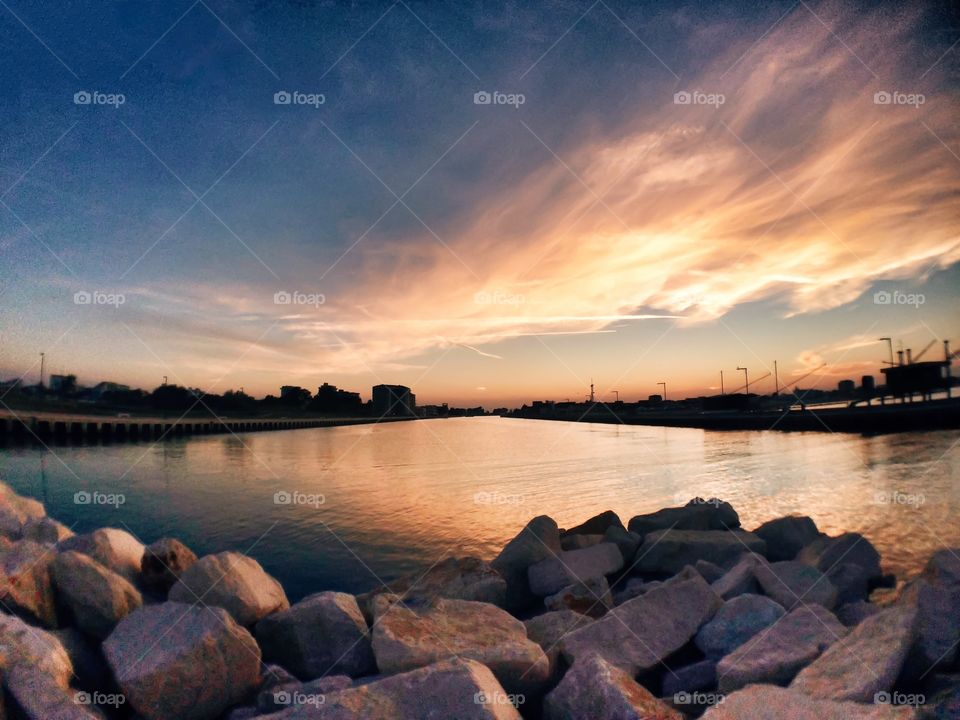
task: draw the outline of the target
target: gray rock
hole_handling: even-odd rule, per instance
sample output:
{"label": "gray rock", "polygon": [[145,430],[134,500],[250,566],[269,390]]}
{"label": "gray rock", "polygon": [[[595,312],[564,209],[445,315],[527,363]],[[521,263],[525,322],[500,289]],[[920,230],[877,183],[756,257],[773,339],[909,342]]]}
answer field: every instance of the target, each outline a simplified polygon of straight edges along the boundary
{"label": "gray rock", "polygon": [[174,602],[143,607],[126,616],[102,645],[104,654],[129,705],[146,720],[213,720],[229,707],[239,704],[258,687],[260,680],[260,650],[252,636],[223,609],[193,606]]}
{"label": "gray rock", "polygon": [[686,530],[722,530],[740,528],[739,516],[730,504],[716,499],[704,500],[695,497],[686,506],[665,508],[653,513],[633,517],[628,524],[628,529],[644,538],[649,533],[665,529]]}
{"label": "gray rock", "polygon": [[59,640],[67,652],[74,670],[77,686],[86,690],[108,687],[112,682],[112,677],[97,643],[74,628],[61,628],[48,631]]}
{"label": "gray rock", "polygon": [[141,577],[146,587],[153,591],[161,593],[167,593],[185,571],[196,562],[197,556],[186,546],[181,542],[173,538],[163,538],[146,546],[141,561]]}
{"label": "gray rock", "polygon": [[795,559],[801,549],[813,542],[821,535],[814,521],[810,517],[804,516],[792,515],[774,519],[763,524],[752,532],[767,542],[767,556],[770,561],[775,562]]}
{"label": "gray rock", "polygon": [[611,525],[603,535],[603,541],[616,544],[619,548],[625,563],[631,563],[642,541],[641,537],[635,533],[630,532],[621,527]]}
{"label": "gray rock", "polygon": [[705,560],[720,565],[734,561],[744,553],[753,552],[763,554],[765,550],[765,543],[755,535],[743,531],[713,530],[708,531],[688,530],[664,530],[648,533],[637,553],[635,568],[641,572],[675,574],[688,565],[693,565],[699,560]]}
{"label": "gray rock", "polygon": [[58,547],[62,551],[75,551],[88,555],[101,564],[136,585],[139,581],[141,562],[144,550],[144,545],[126,531],[115,528],[103,528],[92,532],[73,536],[61,541]]}
{"label": "gray rock", "polygon": [[53,546],[73,536],[74,532],[64,525],[49,517],[43,517],[26,521],[22,528],[22,539],[30,540],[46,546]]}
{"label": "gray rock", "polygon": [[597,535],[574,534],[561,537],[561,548],[566,551],[582,549],[594,546],[604,541],[604,535],[596,534]]}
{"label": "gray rock", "polygon": [[713,583],[721,579],[728,571],[721,567],[715,564],[705,560],[699,560],[693,565],[697,572],[709,583]]}
{"label": "gray rock", "polygon": [[758,633],[773,624],[786,614],[781,605],[766,597],[748,594],[738,596],[727,602],[717,611],[713,618],[700,629],[695,637],[695,644],[708,658],[716,660],[728,654]]}
{"label": "gray rock", "polygon": [[56,556],[51,566],[59,600],[65,607],[80,630],[99,640],[105,639],[121,619],[142,605],[142,597],[135,587],[124,578],[101,565],[87,555],[72,551],[65,551]]}
{"label": "gray rock", "polygon": [[63,687],[54,681],[52,677],[43,673],[16,672],[5,678],[4,684],[11,708],[11,715],[19,720],[102,720],[103,716],[91,703],[91,699],[87,693]]}
{"label": "gray rock", "polygon": [[354,677],[374,672],[376,668],[367,625],[353,596],[345,593],[323,592],[308,597],[287,609],[265,617],[255,626],[255,636],[266,660],[279,664],[303,680],[307,680],[329,674],[344,674]]}
{"label": "gray rock", "polygon": [[11,615],[0,613],[0,664],[4,672],[8,675],[19,669],[38,672],[52,677],[57,684],[66,689],[73,675],[73,667],[69,654],[59,639],[51,633],[39,628],[29,625],[19,618]]}
{"label": "gray rock", "polygon": [[0,535],[11,540],[18,540],[22,538],[24,525],[31,520],[39,520],[47,514],[41,502],[33,499],[20,496],[11,487],[0,481]]}
{"label": "gray rock", "polygon": [[502,608],[506,606],[507,583],[489,563],[474,557],[446,558],[423,573],[414,573],[390,582],[388,587],[381,587],[356,598],[360,608],[368,620],[372,620],[372,602],[375,597],[386,592],[398,595],[409,601],[428,602],[438,598],[468,600],[490,603]]}
{"label": "gray rock", "polygon": [[591,578],[595,578],[614,573],[623,567],[623,559],[618,547],[612,543],[601,544],[579,550],[565,551],[544,559],[528,568],[529,587],[532,593],[539,596],[551,595],[574,583],[581,583]]}
{"label": "gray rock", "polygon": [[903,590],[897,604],[915,609],[918,615],[917,636],[905,666],[914,671],[910,675],[917,676],[927,672],[932,668],[948,668],[952,666],[957,656],[957,648],[960,643],[960,604],[947,587],[933,584],[920,577],[909,583]]}
{"label": "gray rock", "polygon": [[647,582],[640,578],[629,578],[621,588],[613,593],[614,606],[620,605],[653,589],[664,584],[662,581],[651,581]]}
{"label": "gray rock", "polygon": [[812,663],[801,671],[790,685],[791,689],[823,699],[871,702],[877,693],[889,691],[893,687],[916,636],[918,616],[915,608],[894,607],[870,617],[854,628],[843,642],[834,644]]}
{"label": "gray rock", "polygon": [[538,602],[538,598],[530,592],[527,571],[530,566],[561,551],[558,528],[556,522],[547,516],[539,516],[534,518],[508,543],[491,563],[492,568],[502,576],[507,585],[506,608],[512,611],[522,610]]}
{"label": "gray rock", "polygon": [[960,593],[960,548],[940,550],[934,553],[928,561],[922,573],[921,577],[932,584],[945,587],[955,593]]}
{"label": "gray rock", "polygon": [[666,697],[672,697],[678,693],[688,693],[704,691],[716,686],[717,680],[717,666],[715,661],[707,659],[693,664],[678,668],[671,668],[664,673],[663,680],[662,694]]}
{"label": "gray rock", "polygon": [[53,549],[28,540],[20,540],[0,550],[0,600],[5,610],[26,615],[48,628],[55,628],[59,625],[55,597],[50,567],[56,554]]}
{"label": "gray rock", "polygon": [[382,594],[375,601],[375,619],[372,643],[377,666],[382,673],[393,674],[429,665],[452,655],[476,660],[488,666],[509,693],[530,693],[539,690],[550,676],[550,664],[540,646],[527,638],[525,625],[505,611],[490,604],[469,601],[438,599],[432,604],[408,606]]}
{"label": "gray rock", "polygon": [[870,582],[875,582],[882,577],[879,554],[868,539],[857,533],[846,533],[836,537],[820,536],[802,549],[796,559],[801,562],[811,565],[825,573],[840,563],[850,563],[858,565],[865,571]]}
{"label": "gray rock", "polygon": [[789,610],[800,604],[818,604],[828,609],[832,609],[836,603],[837,590],[824,574],[814,567],[795,561],[783,561],[774,563],[758,563],[754,570],[754,574],[764,593]]}
{"label": "gray rock", "polygon": [[837,590],[836,605],[841,605],[866,600],[869,595],[869,579],[867,573],[860,565],[842,562],[834,566],[826,573],[826,577]]}
{"label": "gray rock", "polygon": [[763,631],[719,661],[717,670],[719,691],[729,693],[753,683],[788,684],[802,668],[812,662],[826,649],[845,636],[848,631],[828,610],[818,605],[797,607],[768,629]]}
{"label": "gray rock", "polygon": [[570,610],[560,610],[542,614],[524,622],[529,639],[541,646],[549,661],[551,670],[551,684],[559,680],[563,669],[560,665],[560,642],[566,635],[592,622],[592,618]]}
{"label": "gray rock", "polygon": [[663,585],[614,608],[602,618],[566,636],[560,645],[564,656],[570,664],[578,658],[591,653],[599,654],[611,663],[631,674],[651,668],[691,640],[699,628],[712,617],[722,602],[700,575],[693,579]]}
{"label": "gray rock", "polygon": [[865,601],[858,601],[840,606],[836,611],[836,616],[845,626],[850,627],[857,625],[864,620],[880,611],[880,607],[872,603]]}
{"label": "gray rock", "polygon": [[726,601],[742,594],[756,594],[760,592],[760,587],[755,575],[755,569],[758,564],[762,563],[763,559],[752,553],[742,555],[737,563],[718,580],[712,583],[713,590]]}
{"label": "gray rock", "polygon": [[576,661],[567,672],[558,686],[545,697],[543,709],[544,720],[581,720],[585,718],[614,718],[618,720],[646,720],[659,717],[665,720],[683,720],[683,716],[652,695],[628,674],[597,655],[586,655]]}
{"label": "gray rock", "polygon": [[547,609],[553,611],[568,609],[596,618],[600,617],[613,607],[613,602],[608,583],[604,576],[597,578],[591,578],[579,583],[575,583],[544,599],[544,604]]}
{"label": "gray rock", "polygon": [[168,597],[173,602],[196,603],[225,608],[240,625],[251,626],[270,613],[287,609],[289,604],[283,589],[279,582],[265,572],[255,559],[235,552],[224,552],[205,556],[194,563],[183,573],[177,583],[171,588]]}
{"label": "gray rock", "polygon": [[526,699],[507,694],[487,667],[476,661],[465,659],[444,660],[432,665],[326,695],[322,704],[294,706],[270,716],[270,720],[354,720],[359,717],[380,720],[438,720],[448,718],[463,720],[522,720],[512,702]]}
{"label": "gray rock", "polygon": [[607,510],[593,517],[579,525],[562,532],[562,537],[566,537],[579,534],[584,535],[604,535],[609,528],[613,527],[625,529],[623,524],[618,515],[611,510]]}
{"label": "gray rock", "polygon": [[704,720],[911,720],[916,717],[912,708],[887,705],[868,705],[852,702],[839,702],[809,697],[790,689],[768,685],[752,685],[726,696],[723,702],[712,707],[702,716]]}

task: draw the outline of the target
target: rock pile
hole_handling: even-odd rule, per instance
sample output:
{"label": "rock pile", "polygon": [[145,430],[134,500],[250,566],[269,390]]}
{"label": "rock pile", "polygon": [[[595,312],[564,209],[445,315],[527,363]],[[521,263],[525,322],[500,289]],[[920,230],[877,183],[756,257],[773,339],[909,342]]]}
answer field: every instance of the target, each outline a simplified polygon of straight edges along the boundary
{"label": "rock pile", "polygon": [[609,510],[565,531],[546,515],[532,519],[491,563],[478,558],[448,558],[421,575],[405,577],[361,596],[323,591],[290,605],[282,586],[252,558],[231,551],[200,557],[172,537],[145,546],[125,531],[109,527],[78,536],[45,514],[43,506],[0,483],[0,718],[76,720],[218,720],[407,719],[678,720],[700,717],[710,720],[833,720],[960,718],[960,549],[934,554],[921,573],[878,602],[872,590],[891,584],[871,543],[860,534],[823,535],[810,517],[780,517],[747,532],[733,507],[718,500],[701,500],[623,521]]}

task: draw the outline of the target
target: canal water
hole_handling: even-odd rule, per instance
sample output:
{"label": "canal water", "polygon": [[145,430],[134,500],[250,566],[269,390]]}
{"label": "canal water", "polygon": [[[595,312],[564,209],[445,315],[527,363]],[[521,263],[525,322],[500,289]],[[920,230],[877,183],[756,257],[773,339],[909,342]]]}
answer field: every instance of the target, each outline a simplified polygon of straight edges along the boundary
{"label": "canal water", "polygon": [[249,553],[283,583],[292,601],[325,588],[358,593],[451,555],[491,557],[534,515],[549,514],[562,526],[570,526],[610,508],[624,519],[696,497],[719,497],[733,504],[747,529],[786,513],[808,513],[825,532],[859,531],[876,545],[887,568],[901,576],[916,571],[934,549],[960,546],[960,431],[892,434],[872,437],[824,433],[708,432],[692,429],[605,425],[494,418],[464,418],[406,423],[209,436],[130,444],[0,448],[0,476],[19,492],[44,501],[50,515],[81,532],[107,526],[125,528],[147,543],[167,535],[179,538],[199,554],[229,550]]}

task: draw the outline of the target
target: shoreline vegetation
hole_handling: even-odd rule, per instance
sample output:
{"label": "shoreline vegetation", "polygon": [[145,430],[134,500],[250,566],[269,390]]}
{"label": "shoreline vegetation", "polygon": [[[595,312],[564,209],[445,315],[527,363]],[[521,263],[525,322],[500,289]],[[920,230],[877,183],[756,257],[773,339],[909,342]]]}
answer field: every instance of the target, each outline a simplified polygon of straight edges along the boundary
{"label": "shoreline vegetation", "polygon": [[69,720],[140,718],[144,720],[304,720],[314,718],[607,720],[704,718],[711,720],[939,719],[960,717],[960,548],[937,551],[915,577],[897,579],[883,572],[880,556],[866,537],[851,532],[830,538],[802,514],[778,518],[747,532],[732,505],[712,498],[633,517],[625,524],[610,510],[564,531],[548,515],[531,519],[493,560],[449,556],[420,572],[358,595],[323,590],[291,605],[282,586],[251,557],[230,551],[199,557],[175,538],[149,538],[148,546],[119,527],[78,534],[46,515],[43,504],[0,483],[0,658],[4,702],[0,717]]}

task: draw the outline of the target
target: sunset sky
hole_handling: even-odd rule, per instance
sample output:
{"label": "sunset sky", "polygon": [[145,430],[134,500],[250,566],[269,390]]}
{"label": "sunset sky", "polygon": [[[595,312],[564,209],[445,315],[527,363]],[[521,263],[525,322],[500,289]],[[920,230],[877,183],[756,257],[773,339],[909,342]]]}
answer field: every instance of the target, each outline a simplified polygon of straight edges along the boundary
{"label": "sunset sky", "polygon": [[[0,378],[38,379],[41,350],[49,372],[74,372],[84,385],[107,379],[147,388],[168,381],[216,392],[240,387],[259,397],[289,383],[315,389],[323,381],[363,393],[379,382],[410,384],[421,403],[514,405],[533,399],[583,399],[593,378],[601,398],[643,399],[666,381],[669,398],[718,392],[721,368],[735,390],[738,364],[759,379],[777,359],[782,384],[827,364],[800,384],[825,386],[879,370],[889,335],[917,351],[933,340],[960,340],[960,19],[949,3],[636,3],[614,0],[551,3],[549,12],[526,3],[339,3],[316,0],[178,0],[156,3],[1,0],[0,9]],[[495,93],[509,104],[475,102],[477,93]],[[274,103],[282,92],[301,93],[291,104]],[[771,377],[750,389],[772,391]]]}

